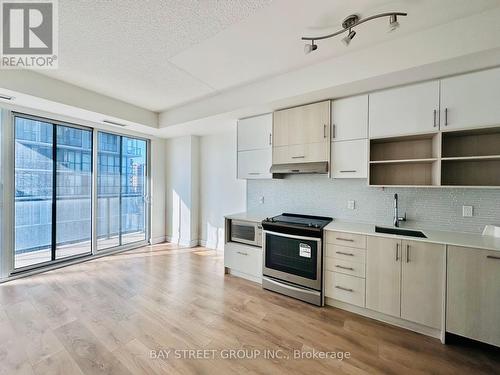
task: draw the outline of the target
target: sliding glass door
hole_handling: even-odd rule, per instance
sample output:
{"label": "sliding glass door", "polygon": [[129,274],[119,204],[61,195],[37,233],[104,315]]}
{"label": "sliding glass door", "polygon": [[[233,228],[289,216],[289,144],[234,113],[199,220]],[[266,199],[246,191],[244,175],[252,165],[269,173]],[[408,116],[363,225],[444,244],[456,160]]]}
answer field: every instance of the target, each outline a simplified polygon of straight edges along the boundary
{"label": "sliding glass door", "polygon": [[91,254],[92,202],[91,196],[92,176],[92,130],[53,123],[49,121],[21,115],[14,115],[15,141],[15,231],[14,268],[19,269],[43,264],[70,257]]}
{"label": "sliding glass door", "polygon": [[101,250],[137,242],[146,241],[147,203],[146,205],[147,189],[146,179],[147,175],[147,141],[108,133],[98,132],[98,164],[97,187],[98,196],[97,209],[97,248]]}

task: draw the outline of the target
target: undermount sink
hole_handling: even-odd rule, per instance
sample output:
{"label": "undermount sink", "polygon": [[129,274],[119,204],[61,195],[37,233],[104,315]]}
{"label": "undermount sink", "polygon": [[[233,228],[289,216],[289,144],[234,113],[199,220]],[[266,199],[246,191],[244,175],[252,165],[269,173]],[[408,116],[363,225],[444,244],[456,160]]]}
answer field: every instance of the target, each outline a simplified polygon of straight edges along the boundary
{"label": "undermount sink", "polygon": [[383,227],[375,226],[375,232],[380,233],[392,234],[397,235],[422,238],[427,238],[427,237],[423,232],[414,230],[397,228],[393,227]]}

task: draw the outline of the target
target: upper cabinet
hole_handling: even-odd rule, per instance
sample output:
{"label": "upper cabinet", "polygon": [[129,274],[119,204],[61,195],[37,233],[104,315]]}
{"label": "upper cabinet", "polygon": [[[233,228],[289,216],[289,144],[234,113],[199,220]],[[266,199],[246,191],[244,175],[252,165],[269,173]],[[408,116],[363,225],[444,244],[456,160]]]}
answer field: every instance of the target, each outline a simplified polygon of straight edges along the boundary
{"label": "upper cabinet", "polygon": [[445,131],[450,130],[484,127],[496,126],[500,125],[500,68],[492,69],[448,78],[441,80],[441,130]]}
{"label": "upper cabinet", "polygon": [[439,81],[431,81],[418,84],[376,92],[369,95],[369,132],[370,138],[376,138],[424,133],[430,133],[439,131]]}
{"label": "upper cabinet", "polygon": [[368,136],[368,95],[361,95],[359,96],[351,97],[332,101],[332,141],[341,141],[362,139],[366,139]]}
{"label": "upper cabinet", "polygon": [[241,179],[257,179],[272,178],[270,171],[272,160],[272,113],[239,120],[237,126],[237,177]]}
{"label": "upper cabinet", "polygon": [[237,147],[238,151],[243,151],[269,148],[272,144],[272,113],[238,120],[237,139]]}
{"label": "upper cabinet", "polygon": [[277,164],[311,162],[321,162],[329,160],[330,127],[330,101],[327,101],[281,110],[274,112],[273,131],[273,162]]}
{"label": "upper cabinet", "polygon": [[332,101],[332,144],[331,163],[332,177],[337,179],[350,178],[367,178],[368,124],[368,95],[361,95],[359,96],[351,97]]}

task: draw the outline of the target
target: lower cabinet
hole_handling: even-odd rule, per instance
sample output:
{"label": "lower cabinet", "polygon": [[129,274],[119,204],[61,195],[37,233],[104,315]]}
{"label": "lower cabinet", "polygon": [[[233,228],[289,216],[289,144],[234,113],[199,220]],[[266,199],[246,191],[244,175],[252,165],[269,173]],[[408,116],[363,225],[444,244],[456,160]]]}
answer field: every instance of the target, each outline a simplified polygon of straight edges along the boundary
{"label": "lower cabinet", "polygon": [[377,237],[367,237],[366,289],[366,307],[373,310],[427,326],[438,329],[442,327],[444,280],[445,246],[417,241],[411,241]]}
{"label": "lower cabinet", "polygon": [[401,257],[401,240],[378,237],[367,237],[366,284],[366,307],[373,310],[386,314],[400,317],[400,307],[401,303],[400,296],[401,265],[400,261]]}
{"label": "lower cabinet", "polygon": [[364,307],[365,305],[365,279],[327,270],[325,272],[325,296],[331,298],[357,306]]}
{"label": "lower cabinet", "polygon": [[224,266],[228,269],[230,273],[235,273],[239,276],[254,281],[260,281],[262,277],[262,248],[233,242],[227,242],[224,247]]}
{"label": "lower cabinet", "polygon": [[477,340],[500,347],[500,252],[452,246],[448,246],[447,275],[447,298],[446,331],[452,333]]}
{"label": "lower cabinet", "polygon": [[442,328],[445,276],[445,246],[443,245],[414,241],[402,241],[402,250],[403,254],[402,258],[401,301],[401,318],[438,329]]}

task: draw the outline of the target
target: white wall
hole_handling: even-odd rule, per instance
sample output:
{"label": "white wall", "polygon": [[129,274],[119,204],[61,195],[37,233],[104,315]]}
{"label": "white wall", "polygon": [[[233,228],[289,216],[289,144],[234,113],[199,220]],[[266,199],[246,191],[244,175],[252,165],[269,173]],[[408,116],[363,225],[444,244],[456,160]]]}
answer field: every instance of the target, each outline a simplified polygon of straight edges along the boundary
{"label": "white wall", "polygon": [[[166,157],[164,165],[166,173],[166,237],[168,241],[186,246],[194,246],[198,244],[198,202],[199,188],[197,184],[198,164],[198,138],[194,136],[186,136],[166,140]],[[158,160],[152,160],[152,163],[158,163]]]}
{"label": "white wall", "polygon": [[150,169],[151,173],[151,193],[150,197],[151,203],[151,240],[152,244],[160,243],[165,241],[166,237],[166,188],[165,184],[166,176],[165,162],[166,158],[166,140],[162,139],[153,139],[151,142],[151,165]]}
{"label": "white wall", "polygon": [[200,137],[200,216],[199,220],[200,234],[200,245],[216,249],[223,249],[224,239],[224,222],[223,215],[231,213],[246,211],[246,180],[236,180],[236,130],[235,126],[233,131]]}

